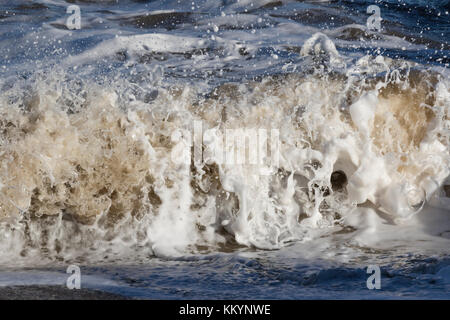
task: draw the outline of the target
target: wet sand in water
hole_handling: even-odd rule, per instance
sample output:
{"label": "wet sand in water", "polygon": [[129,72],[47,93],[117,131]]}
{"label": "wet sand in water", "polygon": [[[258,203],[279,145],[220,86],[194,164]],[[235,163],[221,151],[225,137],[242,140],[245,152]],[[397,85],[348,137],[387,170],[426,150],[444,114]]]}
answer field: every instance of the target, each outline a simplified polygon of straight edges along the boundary
{"label": "wet sand in water", "polygon": [[78,289],[70,290],[63,286],[49,285],[31,285],[29,286],[14,286],[0,287],[0,300],[120,300],[127,299],[126,297],[97,290],[83,289]]}

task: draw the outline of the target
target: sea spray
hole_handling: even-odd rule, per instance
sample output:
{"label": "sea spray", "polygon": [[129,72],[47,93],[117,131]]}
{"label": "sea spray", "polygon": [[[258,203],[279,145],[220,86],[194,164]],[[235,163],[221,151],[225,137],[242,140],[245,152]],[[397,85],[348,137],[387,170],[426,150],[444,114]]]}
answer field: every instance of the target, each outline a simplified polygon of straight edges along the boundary
{"label": "sea spray", "polygon": [[[114,259],[135,251],[150,255],[173,256],[205,250],[219,250],[234,243],[268,249],[280,248],[292,242],[311,240],[311,230],[350,226],[359,228],[351,216],[358,210],[384,213],[397,223],[420,210],[425,202],[440,194],[449,173],[449,80],[425,71],[411,70],[412,65],[386,61],[380,76],[368,81],[353,68],[352,75],[309,73],[264,78],[259,81],[217,87],[210,97],[198,94],[193,86],[158,88],[158,96],[152,101],[135,100],[130,106],[123,97],[124,91],[88,83],[74,89],[53,84],[51,76],[31,86],[31,90],[23,91],[19,83],[2,93],[1,97],[0,200],[2,261],[17,256],[21,259],[87,259],[91,261]],[[270,175],[261,175],[253,164],[219,162],[210,157],[205,163],[195,163],[192,151],[190,162],[174,162],[171,156],[178,143],[171,138],[178,129],[193,134],[193,124],[200,121],[205,131],[215,128],[220,134],[215,142],[201,148],[215,148],[223,144],[226,130],[249,128],[279,131],[279,163]],[[370,227],[371,221],[364,218],[361,227]]]}

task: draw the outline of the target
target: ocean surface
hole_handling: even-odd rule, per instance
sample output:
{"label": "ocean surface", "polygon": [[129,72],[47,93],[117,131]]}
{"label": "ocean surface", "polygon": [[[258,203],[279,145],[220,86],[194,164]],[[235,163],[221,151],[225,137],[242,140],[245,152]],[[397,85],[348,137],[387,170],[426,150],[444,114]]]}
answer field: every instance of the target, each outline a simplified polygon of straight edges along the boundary
{"label": "ocean surface", "polygon": [[0,0],[0,286],[65,285],[75,265],[81,269],[81,288],[97,289],[131,298],[178,299],[450,299],[450,1],[390,0],[386,1],[152,0]]}

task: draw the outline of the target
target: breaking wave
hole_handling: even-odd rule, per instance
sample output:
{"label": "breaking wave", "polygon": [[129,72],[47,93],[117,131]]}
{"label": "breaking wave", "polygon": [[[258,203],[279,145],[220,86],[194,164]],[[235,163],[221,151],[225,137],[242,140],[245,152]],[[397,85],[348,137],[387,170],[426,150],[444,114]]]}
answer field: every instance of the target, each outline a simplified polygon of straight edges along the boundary
{"label": "breaking wave", "polygon": [[[195,252],[225,251],[242,246],[270,249],[284,247],[295,241],[310,241],[319,234],[371,228],[376,230],[375,216],[381,216],[392,224],[401,225],[426,205],[449,208],[450,128],[450,82],[446,76],[402,60],[365,56],[350,66],[345,66],[332,42],[323,34],[316,34],[306,42],[301,54],[312,67],[304,72],[262,77],[258,80],[224,84],[205,94],[193,85],[160,85],[154,91],[137,94],[136,85],[126,80],[99,84],[92,80],[78,79],[56,71],[9,85],[3,84],[0,98],[0,260],[43,258],[53,260],[109,260],[137,253],[144,255],[174,256]],[[194,122],[202,123],[203,132],[218,133],[215,140],[203,135],[202,152],[223,145],[222,136],[230,129],[254,129],[279,130],[279,145],[276,166],[225,163],[213,158],[200,162],[194,162],[194,152],[190,152],[191,162],[174,161],[183,150],[194,151],[195,147],[175,132],[193,132]]]}

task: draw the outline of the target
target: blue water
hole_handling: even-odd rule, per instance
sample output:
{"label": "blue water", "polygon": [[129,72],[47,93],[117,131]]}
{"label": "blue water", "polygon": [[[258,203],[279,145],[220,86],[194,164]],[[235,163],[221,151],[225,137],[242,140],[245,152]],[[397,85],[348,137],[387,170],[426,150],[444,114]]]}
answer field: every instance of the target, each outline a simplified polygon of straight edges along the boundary
{"label": "blue water", "polygon": [[[95,266],[81,266],[81,287],[105,291],[136,299],[448,299],[450,286],[449,276],[450,262],[449,257],[433,257],[408,255],[391,255],[387,254],[381,266],[380,289],[368,289],[367,280],[372,273],[367,273],[367,267],[357,267],[353,264],[339,264],[323,260],[315,261],[300,259],[277,259],[269,252],[259,252],[249,255],[235,254],[216,254],[185,259],[165,260],[153,258],[137,265],[111,264]],[[3,285],[21,285],[30,284],[66,286],[68,275],[65,268],[46,267],[46,268],[7,269],[0,272],[0,280]],[[375,257],[367,256],[368,261],[381,262]]]}

